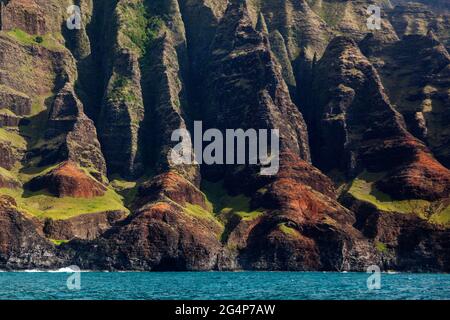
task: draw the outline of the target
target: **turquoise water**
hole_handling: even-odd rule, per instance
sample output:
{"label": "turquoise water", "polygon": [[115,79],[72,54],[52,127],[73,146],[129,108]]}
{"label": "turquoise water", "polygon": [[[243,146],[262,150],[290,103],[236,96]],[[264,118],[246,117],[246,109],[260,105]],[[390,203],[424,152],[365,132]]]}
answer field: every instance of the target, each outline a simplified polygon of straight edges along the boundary
{"label": "turquoise water", "polygon": [[440,274],[381,274],[381,290],[367,290],[367,273],[331,273],[311,272],[306,273],[288,272],[242,272],[230,273],[226,272],[176,273],[105,273],[89,272],[80,274],[80,291],[72,291],[67,288],[67,280],[70,274],[62,272],[54,273],[27,272],[21,273],[0,272],[0,299],[105,299],[109,300],[126,299],[169,299],[207,300],[212,299],[226,300],[243,299],[379,299],[450,299],[450,275]]}

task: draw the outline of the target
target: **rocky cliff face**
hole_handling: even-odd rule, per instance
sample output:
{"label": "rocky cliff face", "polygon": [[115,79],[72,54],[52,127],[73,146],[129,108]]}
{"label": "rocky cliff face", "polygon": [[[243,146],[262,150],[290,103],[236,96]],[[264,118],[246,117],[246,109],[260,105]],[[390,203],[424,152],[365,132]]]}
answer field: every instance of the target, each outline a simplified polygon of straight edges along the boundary
{"label": "rocky cliff face", "polygon": [[[450,95],[449,16],[445,0],[412,4],[406,1],[270,0],[82,0],[78,1],[0,0],[0,257],[0,269],[53,268],[75,264],[85,269],[114,270],[364,270],[371,265],[402,271],[449,271],[450,185]],[[280,133],[280,170],[273,176],[260,175],[260,165],[209,165],[202,163],[176,165],[169,156],[173,147],[172,132],[185,128],[193,134],[194,121],[202,121],[204,129],[278,129]],[[380,5],[382,16],[380,31],[367,29],[368,5]],[[81,8],[80,16],[73,12],[71,24],[81,18],[80,29],[69,29],[67,8],[74,3]]]}

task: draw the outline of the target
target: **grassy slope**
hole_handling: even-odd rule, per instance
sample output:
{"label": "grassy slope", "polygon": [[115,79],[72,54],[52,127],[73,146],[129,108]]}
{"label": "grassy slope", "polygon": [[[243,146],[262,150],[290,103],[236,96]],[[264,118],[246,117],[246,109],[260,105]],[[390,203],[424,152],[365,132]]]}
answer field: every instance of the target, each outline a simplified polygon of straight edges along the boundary
{"label": "grassy slope", "polygon": [[213,210],[216,214],[220,214],[233,213],[239,215],[243,219],[248,220],[252,220],[258,217],[263,214],[263,210],[251,210],[250,203],[250,199],[244,195],[231,196],[227,192],[224,187],[223,182],[211,183],[213,182],[203,181],[202,188],[207,198],[211,203]]}
{"label": "grassy slope", "polygon": [[0,194],[9,195],[16,199],[19,209],[26,213],[39,218],[51,218],[57,220],[62,220],[85,214],[101,212],[114,210],[127,211],[127,209],[123,206],[121,197],[111,189],[108,189],[104,196],[91,199],[85,199],[68,197],[60,198],[55,197],[43,191],[31,193],[31,192],[20,190],[0,189]]}
{"label": "grassy slope", "polygon": [[[450,206],[441,205],[439,209],[432,209],[436,205],[428,201],[415,199],[407,200],[394,200],[388,195],[376,189],[375,184],[377,181],[383,177],[383,173],[374,173],[364,172],[353,180],[348,191],[354,197],[359,200],[367,202],[372,204],[382,211],[391,212],[395,212],[407,214],[415,214],[434,223],[450,225]],[[430,217],[429,212],[437,212]]]}
{"label": "grassy slope", "polygon": [[[128,212],[123,203],[123,197],[116,193],[113,188],[109,188],[104,196],[91,199],[84,199],[68,197],[60,198],[53,196],[44,190],[33,193],[23,189],[9,190],[11,189],[0,189],[0,194],[10,195],[16,199],[19,208],[26,213],[39,218],[65,219],[84,214],[115,210],[119,210]],[[13,147],[19,148],[25,150],[32,147],[38,147],[39,143],[44,144],[48,144],[52,142],[40,140],[47,119],[46,108],[46,99],[54,95],[50,93],[41,97],[33,97],[32,113],[27,118],[31,121],[28,125],[22,126],[16,131],[0,128],[0,140],[9,141]],[[48,34],[40,36],[31,35],[19,29],[14,29],[3,33],[16,42],[24,45],[41,46],[53,51],[59,51],[64,49],[63,42],[63,38],[61,34]],[[34,158],[33,161],[29,161],[17,164],[16,168],[10,171],[2,168],[0,172],[3,176],[15,178],[24,184],[29,181],[34,177],[45,174],[57,166],[35,167]]]}
{"label": "grassy slope", "polygon": [[12,29],[14,30],[7,31],[6,34],[13,39],[24,45],[39,45],[46,48],[50,50],[55,50],[57,51],[62,49],[63,47],[61,43],[61,35],[53,34],[48,34],[40,36],[31,35],[20,29]]}

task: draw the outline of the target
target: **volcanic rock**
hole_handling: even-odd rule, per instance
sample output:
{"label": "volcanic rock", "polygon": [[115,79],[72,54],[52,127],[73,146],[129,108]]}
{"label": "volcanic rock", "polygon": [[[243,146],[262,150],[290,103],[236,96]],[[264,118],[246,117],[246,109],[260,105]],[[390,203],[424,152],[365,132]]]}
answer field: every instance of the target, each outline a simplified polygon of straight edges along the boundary
{"label": "volcanic rock", "polygon": [[35,191],[46,189],[55,196],[60,197],[91,198],[105,195],[106,188],[100,183],[90,176],[84,171],[77,166],[74,162],[69,161],[63,163],[46,174],[32,179],[27,185],[30,190]]}

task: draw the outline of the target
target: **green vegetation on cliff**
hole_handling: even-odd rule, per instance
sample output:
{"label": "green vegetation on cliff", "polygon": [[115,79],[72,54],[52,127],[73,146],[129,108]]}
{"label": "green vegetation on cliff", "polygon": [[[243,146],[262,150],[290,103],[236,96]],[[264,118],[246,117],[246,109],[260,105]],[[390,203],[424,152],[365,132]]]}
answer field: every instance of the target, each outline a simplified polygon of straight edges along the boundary
{"label": "green vegetation on cliff", "polygon": [[22,44],[27,45],[38,45],[46,48],[50,50],[60,50],[64,48],[60,41],[62,36],[58,34],[48,34],[39,36],[31,35],[20,29],[16,28],[6,32],[7,35]]}
{"label": "green vegetation on cliff", "polygon": [[69,240],[63,240],[49,239],[51,242],[57,246],[60,246],[61,245],[69,242]]}
{"label": "green vegetation on cliff", "polygon": [[226,215],[230,213],[236,214],[245,220],[252,220],[257,218],[263,214],[263,210],[252,210],[250,204],[251,199],[248,197],[242,194],[234,196],[228,194],[222,182],[218,182],[214,183],[213,182],[203,181],[202,184],[202,188],[207,198],[211,203],[213,210],[216,214],[224,214]]}
{"label": "green vegetation on cliff", "polygon": [[153,16],[149,14],[148,9],[144,1],[131,2],[119,3],[117,10],[118,11],[121,23],[121,29],[119,33],[119,41],[124,47],[138,49],[141,56],[145,55],[147,48],[152,41],[157,38],[160,28],[164,25],[162,18],[158,16]]}
{"label": "green vegetation on cliff", "polygon": [[429,201],[413,199],[409,200],[394,200],[388,195],[380,191],[375,187],[375,183],[379,180],[383,178],[384,174],[382,173],[376,173],[364,172],[356,178],[353,181],[348,192],[356,198],[356,199],[368,202],[372,204],[382,211],[403,213],[407,214],[411,213],[416,214],[422,218],[426,218],[426,212],[430,205]]}
{"label": "green vegetation on cliff", "polygon": [[122,198],[112,190],[108,189],[104,196],[89,199],[68,197],[60,198],[54,196],[45,191],[33,192],[20,190],[0,189],[0,194],[11,196],[16,200],[18,208],[23,212],[41,219],[50,218],[57,220],[64,220],[84,214],[112,211],[120,211],[129,212],[122,203]]}
{"label": "green vegetation on cliff", "polygon": [[278,225],[279,230],[285,234],[292,237],[298,237],[299,235],[298,231],[295,229],[290,227],[283,223]]}
{"label": "green vegetation on cliff", "polygon": [[[45,190],[41,190],[37,192],[31,192],[25,189],[13,189],[1,188],[0,195],[7,195],[12,197],[16,200],[18,208],[23,212],[41,219],[50,218],[58,220],[62,220],[86,214],[110,211],[117,211],[130,212],[124,205],[124,200],[122,196],[115,192],[112,188],[108,188],[105,195],[99,197],[91,198],[56,197]],[[21,183],[24,184],[36,177],[44,175],[56,168],[59,164],[43,167],[37,167],[17,168],[15,175],[19,178]],[[0,173],[6,172],[9,176],[14,176],[4,169],[0,169]],[[83,168],[86,173],[89,174],[88,170]]]}
{"label": "green vegetation on cliff", "polygon": [[[352,181],[348,193],[357,199],[363,201],[370,203],[380,210],[388,212],[394,212],[406,214],[414,214],[433,223],[444,225],[450,225],[450,207],[446,201],[442,203],[434,203],[424,200],[417,199],[403,200],[397,200],[393,199],[388,195],[378,190],[375,186],[376,182],[383,178],[384,173],[373,173],[365,171]],[[431,215],[431,217],[429,213],[435,213]]]}
{"label": "green vegetation on cliff", "polygon": [[1,141],[10,142],[12,146],[21,149],[25,149],[26,147],[26,142],[24,138],[16,132],[2,128],[0,128],[0,139]]}

